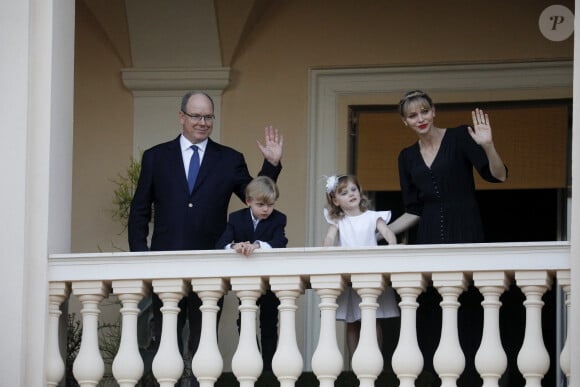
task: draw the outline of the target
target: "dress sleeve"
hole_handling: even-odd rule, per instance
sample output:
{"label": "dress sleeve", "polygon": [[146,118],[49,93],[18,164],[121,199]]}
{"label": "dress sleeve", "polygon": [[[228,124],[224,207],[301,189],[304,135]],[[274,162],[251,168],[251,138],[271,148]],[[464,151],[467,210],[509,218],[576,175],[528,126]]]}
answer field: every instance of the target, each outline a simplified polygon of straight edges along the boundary
{"label": "dress sleeve", "polygon": [[387,224],[390,222],[392,215],[391,211],[378,211],[377,214],[377,218],[382,218],[385,222]]}
{"label": "dress sleeve", "polygon": [[466,158],[468,158],[481,177],[487,181],[492,183],[501,182],[492,175],[489,166],[489,161],[482,147],[475,142],[468,133],[468,127],[465,125],[460,127],[460,135],[459,135],[461,146],[464,152]]}
{"label": "dress sleeve", "polygon": [[410,149],[406,148],[400,152],[398,159],[398,164],[400,185],[405,211],[408,213],[421,216],[423,204],[419,198],[419,190],[413,181],[410,171],[409,160],[410,154]]}
{"label": "dress sleeve", "polygon": [[333,225],[338,226],[337,222],[331,219],[329,215],[329,212],[327,208],[324,208],[323,212],[325,219],[329,225],[330,224]]}

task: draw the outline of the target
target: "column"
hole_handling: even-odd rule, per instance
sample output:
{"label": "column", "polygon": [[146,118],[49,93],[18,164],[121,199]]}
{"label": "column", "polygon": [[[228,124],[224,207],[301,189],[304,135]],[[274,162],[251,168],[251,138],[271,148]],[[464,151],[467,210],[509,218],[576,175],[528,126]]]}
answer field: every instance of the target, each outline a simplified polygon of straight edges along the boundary
{"label": "column", "polygon": [[244,277],[240,278],[231,278],[232,289],[241,301],[240,310],[241,319],[240,336],[238,346],[232,358],[232,370],[239,382],[241,387],[252,387],[262,372],[263,367],[261,355],[258,348],[256,337],[256,316],[258,308],[256,302],[265,289],[265,285],[261,277]]}
{"label": "column", "polygon": [[455,387],[459,378],[465,367],[465,357],[460,346],[458,332],[458,309],[460,305],[458,299],[462,292],[466,289],[467,281],[465,274],[461,272],[453,272],[449,273],[432,273],[433,285],[438,291],[442,298],[440,305],[442,309],[442,323],[441,338],[433,359],[434,368],[438,374],[442,382],[441,387]]}
{"label": "column", "polygon": [[179,310],[178,303],[186,293],[187,288],[185,282],[181,279],[161,279],[152,281],[154,292],[158,294],[163,303],[161,310],[162,314],[162,330],[159,348],[153,360],[152,369],[154,375],[161,387],[173,387],[175,383],[179,380],[183,372],[184,366],[181,354],[180,354],[177,341],[177,317]]}
{"label": "column", "polygon": [[46,362],[46,380],[47,386],[57,386],[62,379],[65,373],[65,365],[59,347],[59,319],[61,315],[60,306],[68,296],[70,290],[68,285],[64,282],[51,282],[49,285],[49,297],[47,339]]}
{"label": "column", "polygon": [[361,314],[361,327],[359,341],[352,359],[352,367],[360,382],[360,387],[374,387],[374,383],[383,368],[383,358],[377,340],[377,326],[376,314],[378,306],[377,301],[377,297],[381,294],[384,287],[384,280],[382,274],[374,273],[376,274],[354,274],[351,276],[352,288],[356,289],[362,300],[360,304]]}
{"label": "column", "polygon": [[319,306],[321,315],[321,321],[319,339],[318,344],[312,358],[312,368],[320,383],[320,387],[333,387],[335,381],[342,370],[343,359],[337,343],[336,330],[336,311],[338,306],[335,301],[344,288],[345,284],[344,280],[341,275],[320,275],[312,276],[310,279],[312,289],[316,290],[321,299]]}
{"label": "column", "polygon": [[[205,92],[213,98],[215,118],[212,133],[212,139],[219,141],[221,129],[221,103],[223,90],[229,85],[230,69],[226,67],[207,68],[185,67],[176,68],[166,67],[153,67],[146,66],[122,69],[122,82],[133,93],[134,112],[133,139],[135,155],[155,144],[163,142],[175,135],[170,128],[177,120],[177,114],[180,108],[181,97],[189,90],[199,90]],[[159,7],[165,7],[160,2]]]}
{"label": "column", "polygon": [[544,304],[542,300],[542,296],[549,288],[552,283],[547,271],[516,271],[515,276],[516,282],[526,297],[524,304],[526,311],[526,323],[524,341],[518,355],[517,361],[520,371],[526,380],[526,387],[541,387],[541,381],[545,374],[549,368],[549,355],[544,345],[541,321],[541,310]]}
{"label": "column", "polygon": [[200,308],[202,315],[202,324],[200,341],[196,352],[193,357],[191,366],[193,372],[199,383],[200,387],[212,387],[220,376],[223,370],[223,359],[219,350],[217,336],[217,317],[219,310],[218,301],[223,296],[227,289],[228,285],[224,279],[220,278],[204,278],[202,279],[193,279],[191,283],[194,293],[195,291],[202,301],[202,305]]}
{"label": "column", "polygon": [[82,305],[81,313],[83,330],[82,328],[81,346],[73,365],[73,375],[81,387],[93,387],[97,385],[104,373],[104,362],[99,350],[98,337],[98,318],[100,313],[99,306],[100,302],[109,294],[109,286],[102,281],[85,281],[81,282],[74,282],[72,285],[73,294],[77,296]]}
{"label": "column", "polygon": [[484,311],[484,321],[481,345],[475,357],[475,366],[483,380],[483,387],[497,387],[500,378],[507,368],[507,357],[501,343],[499,324],[499,311],[502,303],[499,301],[501,294],[508,288],[508,280],[505,272],[473,272],[474,284],[478,289],[484,298],[482,304]]}
{"label": "column", "polygon": [[277,378],[280,383],[280,387],[294,387],[303,370],[303,359],[297,344],[296,333],[296,326],[295,322],[297,309],[296,300],[304,291],[304,281],[298,276],[290,276],[286,277],[270,277],[270,288],[276,295],[280,301],[279,310],[279,335],[278,344],[272,362],[272,369]]}
{"label": "column", "polygon": [[557,274],[558,283],[562,288],[565,294],[566,316],[567,316],[566,329],[566,338],[564,346],[560,355],[560,363],[562,370],[566,376],[569,384],[570,384],[571,368],[570,338],[571,322],[571,279],[570,270],[565,271],[558,271]]}
{"label": "column", "polygon": [[401,327],[399,341],[393,354],[392,365],[393,369],[400,381],[400,387],[414,387],[415,381],[422,370],[423,366],[423,357],[418,345],[416,326],[416,314],[418,306],[417,297],[426,289],[426,279],[422,273],[400,273],[391,275],[392,287],[396,289],[401,298],[400,306],[401,310]]}
{"label": "column", "polygon": [[138,304],[147,292],[144,280],[121,280],[112,282],[113,291],[118,297],[122,304],[120,311],[122,318],[122,329],[119,349],[114,359],[112,366],[112,371],[114,376],[120,387],[134,387],[137,383],[143,374],[144,366],[139,350],[137,335],[137,320],[139,312]]}

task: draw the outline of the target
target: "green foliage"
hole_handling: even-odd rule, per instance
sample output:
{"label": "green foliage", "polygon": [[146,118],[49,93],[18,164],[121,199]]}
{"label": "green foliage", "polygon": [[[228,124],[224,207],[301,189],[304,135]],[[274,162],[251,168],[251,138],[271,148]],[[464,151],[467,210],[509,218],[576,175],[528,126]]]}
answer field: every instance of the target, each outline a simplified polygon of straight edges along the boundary
{"label": "green foliage", "polygon": [[114,192],[113,201],[112,217],[122,225],[124,231],[127,227],[131,203],[137,184],[141,168],[141,164],[139,160],[131,156],[129,165],[123,173],[119,173],[116,179],[111,181],[116,184],[117,187]]}

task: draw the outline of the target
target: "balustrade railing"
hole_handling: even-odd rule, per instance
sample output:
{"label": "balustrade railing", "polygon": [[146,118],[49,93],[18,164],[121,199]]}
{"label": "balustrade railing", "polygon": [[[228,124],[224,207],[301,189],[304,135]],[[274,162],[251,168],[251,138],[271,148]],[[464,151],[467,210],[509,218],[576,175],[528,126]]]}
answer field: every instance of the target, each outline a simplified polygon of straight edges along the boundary
{"label": "balustrade railing", "polygon": [[[355,249],[351,248],[292,248],[257,251],[250,259],[229,251],[204,251],[78,254],[53,255],[49,257],[49,334],[46,364],[48,386],[56,386],[64,375],[64,362],[59,350],[59,306],[72,294],[80,300],[83,330],[81,347],[74,363],[73,373],[80,386],[96,386],[105,371],[98,345],[97,328],[101,301],[113,293],[121,301],[122,331],[120,345],[112,366],[113,375],[121,387],[135,386],[143,373],[143,362],[137,345],[137,319],[139,301],[149,292],[156,292],[162,301],[163,326],[160,344],[152,365],[153,373],[161,387],[173,387],[183,372],[183,361],[177,343],[177,326],[178,302],[190,288],[202,299],[202,334],[198,349],[191,362],[191,368],[202,387],[212,387],[223,372],[224,364],[217,338],[218,299],[232,291],[240,300],[241,323],[239,340],[230,366],[241,387],[252,387],[262,372],[262,361],[256,341],[256,301],[268,286],[279,299],[279,340],[272,367],[282,387],[293,387],[305,367],[305,358],[296,340],[296,313],[300,296],[309,288],[318,295],[319,332],[313,340],[316,345],[308,366],[318,378],[321,387],[332,387],[343,369],[344,359],[338,345],[335,319],[336,299],[349,281],[360,295],[362,316],[360,340],[352,359],[352,368],[362,387],[372,387],[384,366],[375,331],[376,301],[384,286],[391,285],[400,297],[400,332],[391,365],[402,387],[412,387],[423,368],[424,358],[418,344],[416,325],[418,298],[429,284],[441,295],[441,337],[431,362],[444,387],[455,386],[467,363],[458,336],[459,298],[470,282],[482,295],[483,332],[480,345],[473,360],[485,387],[495,386],[506,369],[507,361],[500,334],[500,297],[513,282],[525,296],[525,336],[517,357],[517,365],[528,386],[539,386],[550,362],[542,334],[542,295],[556,283],[563,291],[566,309],[570,304],[570,248],[566,242],[490,244],[423,246],[391,246]],[[562,372],[570,377],[570,356],[567,344],[559,356]]]}

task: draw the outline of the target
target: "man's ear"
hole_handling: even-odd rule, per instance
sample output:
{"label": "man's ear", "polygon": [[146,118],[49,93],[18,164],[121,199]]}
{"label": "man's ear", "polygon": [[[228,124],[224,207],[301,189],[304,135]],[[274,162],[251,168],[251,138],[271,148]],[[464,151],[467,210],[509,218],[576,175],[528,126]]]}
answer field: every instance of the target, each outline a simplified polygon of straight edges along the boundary
{"label": "man's ear", "polygon": [[246,205],[250,206],[251,202],[252,204],[252,199],[250,198],[246,198],[245,201]]}

